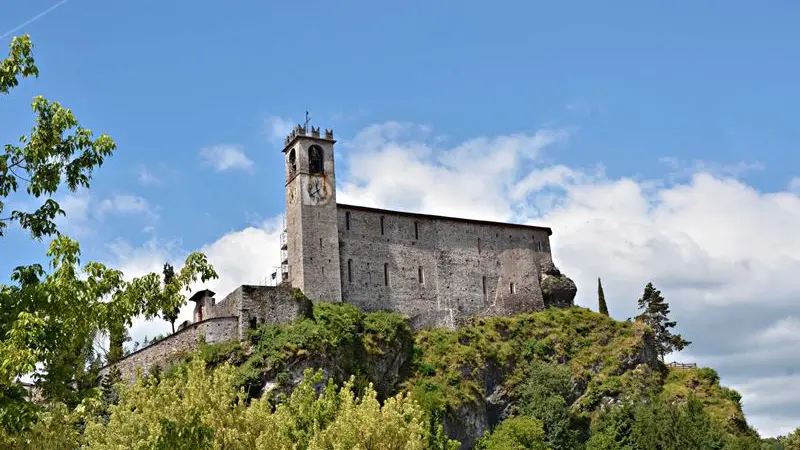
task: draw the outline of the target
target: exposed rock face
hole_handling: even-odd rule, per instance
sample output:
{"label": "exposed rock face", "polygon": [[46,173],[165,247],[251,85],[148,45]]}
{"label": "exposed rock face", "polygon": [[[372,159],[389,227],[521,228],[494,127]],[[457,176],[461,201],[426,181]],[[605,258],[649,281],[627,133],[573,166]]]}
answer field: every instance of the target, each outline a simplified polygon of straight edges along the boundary
{"label": "exposed rock face", "polygon": [[541,281],[540,283],[544,300],[545,307],[551,307],[566,308],[574,306],[574,301],[577,291],[577,287],[573,280],[561,273],[559,269],[551,261],[547,260],[541,264]]}
{"label": "exposed rock face", "polygon": [[323,380],[332,378],[338,382],[344,382],[352,373],[361,373],[373,384],[380,397],[389,396],[396,392],[400,383],[410,376],[414,342],[409,329],[399,329],[393,340],[386,342],[375,342],[374,347],[367,349],[359,341],[346,344],[326,355],[308,355],[288,360],[284,371],[278,372],[267,370],[262,375],[259,395],[277,399],[279,394],[289,395],[304,380],[304,373],[308,368],[314,371],[322,370]]}

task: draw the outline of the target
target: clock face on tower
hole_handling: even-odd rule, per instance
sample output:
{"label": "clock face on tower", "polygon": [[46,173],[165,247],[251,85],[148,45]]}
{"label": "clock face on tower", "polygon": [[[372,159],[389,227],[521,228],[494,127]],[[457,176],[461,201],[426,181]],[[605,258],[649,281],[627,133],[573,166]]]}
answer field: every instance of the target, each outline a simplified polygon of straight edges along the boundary
{"label": "clock face on tower", "polygon": [[325,186],[323,182],[320,178],[310,178],[308,182],[308,190],[309,198],[312,203],[318,203],[324,200],[326,192]]}

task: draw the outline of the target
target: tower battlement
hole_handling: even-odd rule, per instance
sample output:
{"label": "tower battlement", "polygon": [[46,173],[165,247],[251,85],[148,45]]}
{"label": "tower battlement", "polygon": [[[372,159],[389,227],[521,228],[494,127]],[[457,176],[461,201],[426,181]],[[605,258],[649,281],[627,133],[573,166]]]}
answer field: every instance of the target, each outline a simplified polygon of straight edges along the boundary
{"label": "tower battlement", "polygon": [[324,137],[320,131],[320,127],[316,127],[311,126],[310,131],[307,125],[298,124],[286,137],[284,143],[287,147],[296,137],[306,136],[334,141],[333,129],[324,129]]}

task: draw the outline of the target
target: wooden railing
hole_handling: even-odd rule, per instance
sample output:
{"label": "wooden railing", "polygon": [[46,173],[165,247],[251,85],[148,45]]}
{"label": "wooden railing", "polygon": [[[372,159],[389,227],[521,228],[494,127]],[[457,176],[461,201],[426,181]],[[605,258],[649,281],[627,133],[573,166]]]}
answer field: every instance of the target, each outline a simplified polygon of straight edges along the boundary
{"label": "wooden railing", "polygon": [[667,366],[671,368],[686,369],[696,368],[698,364],[694,363],[686,363],[672,362],[667,364]]}

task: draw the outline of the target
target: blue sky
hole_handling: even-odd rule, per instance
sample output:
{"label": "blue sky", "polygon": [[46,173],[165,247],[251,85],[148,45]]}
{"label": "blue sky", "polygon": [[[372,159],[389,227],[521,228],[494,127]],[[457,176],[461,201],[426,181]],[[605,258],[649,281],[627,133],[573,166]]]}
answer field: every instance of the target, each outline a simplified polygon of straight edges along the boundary
{"label": "blue sky", "polygon": [[[71,108],[86,127],[113,136],[120,149],[96,174],[91,191],[64,199],[72,207],[64,226],[82,242],[86,257],[144,271],[160,259],[203,248],[219,258],[228,287],[270,273],[277,251],[266,246],[267,259],[240,253],[274,241],[273,219],[284,210],[281,134],[288,123],[300,122],[308,109],[313,123],[336,130],[340,201],[542,223],[553,226],[555,261],[579,282],[579,301],[592,306],[591,281],[601,274],[618,297],[620,315],[632,313],[631,305],[648,279],[661,281],[695,347],[686,358],[719,365],[724,380],[745,392],[745,407],[764,433],[776,433],[800,425],[800,397],[783,398],[771,390],[797,382],[796,369],[780,361],[747,360],[765,355],[768,339],[778,339],[800,352],[800,310],[792,305],[800,286],[788,282],[759,304],[757,289],[740,299],[723,287],[718,294],[693,290],[684,280],[697,273],[713,275],[719,286],[736,279],[741,263],[763,268],[784,257],[783,269],[799,264],[794,224],[800,225],[800,163],[796,105],[800,104],[799,7],[795,2],[674,2],[658,6],[636,2],[420,2],[235,2],[141,1],[133,2],[0,0],[0,34],[6,34],[54,5],[58,6],[12,34],[31,33],[41,77],[26,81],[1,101],[0,139],[8,143],[31,128],[30,98],[40,93]],[[503,186],[464,196],[451,195],[464,180],[475,180],[474,168],[446,159],[450,151],[472,149],[487,165],[514,162],[478,179]],[[0,282],[16,264],[41,259],[41,249],[13,230],[0,244]],[[718,345],[731,319],[752,321],[753,352]],[[670,266],[658,252],[686,244]],[[703,301],[713,305],[703,317],[719,326],[704,326],[696,309]],[[742,276],[769,285],[769,277],[758,272]],[[252,261],[250,272],[238,272],[237,260]],[[690,275],[680,271],[695,261],[705,261]],[[608,267],[610,258],[627,261],[617,269]],[[397,178],[401,167],[419,178]],[[765,227],[780,240],[763,237]]]}

